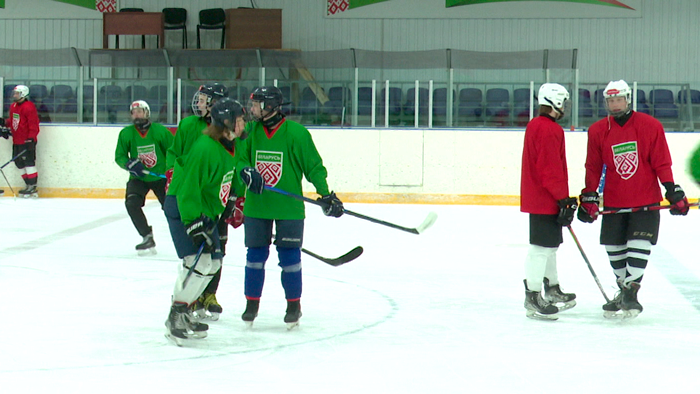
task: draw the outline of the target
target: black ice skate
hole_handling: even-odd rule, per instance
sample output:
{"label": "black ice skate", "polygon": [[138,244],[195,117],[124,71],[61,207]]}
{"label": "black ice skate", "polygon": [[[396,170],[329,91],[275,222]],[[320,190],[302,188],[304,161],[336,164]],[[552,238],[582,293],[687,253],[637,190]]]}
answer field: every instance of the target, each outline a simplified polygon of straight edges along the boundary
{"label": "black ice skate", "polygon": [[300,304],[300,300],[294,301],[287,301],[287,305],[286,314],[283,321],[287,324],[287,329],[290,330],[298,326],[299,324],[299,320],[302,315]]}
{"label": "black ice skate", "polygon": [[541,292],[537,291],[530,291],[527,286],[527,281],[524,280],[526,295],[524,303],[524,306],[526,310],[526,316],[529,318],[541,320],[557,320],[558,308],[542,298]]}
{"label": "black ice skate", "polygon": [[152,232],[143,237],[143,241],[135,246],[138,255],[141,256],[155,255],[157,253],[155,248],[155,244]]}
{"label": "black ice skate", "polygon": [[217,321],[219,319],[220,315],[223,311],[223,309],[216,299],[216,294],[212,293],[205,293],[202,295],[203,299],[203,304],[204,308],[208,313],[207,317],[213,321]]}
{"label": "black ice skate", "polygon": [[259,306],[259,300],[248,299],[247,302],[246,308],[244,312],[241,317],[248,327],[252,327],[254,321],[258,314]]}
{"label": "black ice skate", "polygon": [[606,303],[602,307],[604,311],[604,317],[609,319],[614,318],[619,318],[625,315],[616,313],[621,310],[622,294],[622,284],[618,281],[617,283],[620,290],[616,294],[614,298]]}
{"label": "black ice skate", "polygon": [[38,194],[37,187],[36,185],[28,186],[17,193],[24,198],[28,198],[32,197],[34,198],[38,198]]}
{"label": "black ice skate", "polygon": [[181,347],[185,339],[194,338],[200,339],[206,337],[208,328],[206,324],[194,322],[189,315],[189,307],[185,304],[176,303],[172,306],[168,317],[165,322],[166,330],[165,336],[177,345]]}
{"label": "black ice skate", "polygon": [[643,310],[642,305],[638,302],[637,295],[640,288],[640,284],[636,282],[631,282],[623,287],[621,292],[622,298],[620,306],[624,314],[624,318],[628,319],[636,318]]}
{"label": "black ice skate", "polygon": [[545,300],[556,306],[560,312],[573,308],[576,304],[575,297],[577,296],[573,293],[565,293],[561,291],[559,284],[550,286],[548,278],[544,278],[543,282],[545,291]]}

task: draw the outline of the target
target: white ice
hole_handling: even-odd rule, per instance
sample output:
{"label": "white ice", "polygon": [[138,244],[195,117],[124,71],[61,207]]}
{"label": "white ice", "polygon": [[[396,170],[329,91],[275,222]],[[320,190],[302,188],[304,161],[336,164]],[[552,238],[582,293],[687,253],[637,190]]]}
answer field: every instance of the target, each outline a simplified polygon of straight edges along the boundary
{"label": "white ice", "polygon": [[[659,244],[654,247],[639,295],[645,311],[635,320],[605,320],[602,315],[603,297],[569,233],[558,253],[559,275],[563,290],[577,293],[578,305],[552,323],[526,319],[524,307],[523,264],[528,245],[527,216],[516,207],[346,204],[347,209],[406,226],[417,226],[431,210],[439,214],[436,224],[422,235],[414,235],[348,216],[337,219],[324,217],[317,207],[307,206],[304,248],[334,258],[360,244],[366,250],[358,260],[335,268],[303,254],[304,287],[301,326],[288,332],[283,321],[285,305],[274,249],[269,260],[260,313],[251,330],[239,319],[244,307],[243,280],[245,252],[241,229],[231,231],[218,298],[224,309],[220,321],[211,323],[208,337],[176,348],[163,335],[178,263],[159,203],[150,200],[144,208],[155,233],[158,255],[138,258],[133,248],[140,240],[120,200],[41,199],[31,200],[1,198],[2,228],[0,240],[0,286],[3,304],[0,337],[0,393],[195,393],[618,393],[698,393],[700,353],[700,267],[697,260],[700,213],[693,209],[687,217],[675,217],[663,210]],[[598,243],[599,222],[591,225],[575,222],[573,226],[609,298],[614,296],[614,279],[603,248]]]}

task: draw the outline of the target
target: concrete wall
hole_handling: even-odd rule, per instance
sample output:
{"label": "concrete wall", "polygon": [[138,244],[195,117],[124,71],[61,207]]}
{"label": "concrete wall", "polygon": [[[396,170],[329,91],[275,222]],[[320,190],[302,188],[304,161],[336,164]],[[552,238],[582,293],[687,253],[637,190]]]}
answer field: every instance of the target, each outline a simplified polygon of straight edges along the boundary
{"label": "concrete wall", "polygon": [[[347,201],[368,202],[445,203],[471,204],[518,204],[523,131],[439,129],[400,130],[372,129],[319,129],[310,130],[329,172],[329,185]],[[122,198],[128,174],[114,163],[114,151],[120,127],[102,127],[42,125],[38,146],[39,193],[48,197],[107,197]],[[700,190],[686,173],[687,159],[700,141],[696,133],[666,133],[674,163],[675,181],[683,186],[690,198],[698,198]],[[583,187],[586,143],[586,132],[566,132],[567,155],[571,195],[577,195]],[[16,190],[24,184],[15,166],[11,163],[3,170]],[[0,163],[10,160],[10,141],[0,140]],[[314,192],[313,187],[306,182],[305,192]]]}

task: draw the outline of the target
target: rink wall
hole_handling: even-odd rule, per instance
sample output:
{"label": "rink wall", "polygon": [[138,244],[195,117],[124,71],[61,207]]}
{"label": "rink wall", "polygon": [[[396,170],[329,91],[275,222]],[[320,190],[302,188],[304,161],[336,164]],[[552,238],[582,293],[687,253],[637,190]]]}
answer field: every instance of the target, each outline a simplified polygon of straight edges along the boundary
{"label": "rink wall", "polygon": [[[335,128],[331,129],[315,128],[311,132],[329,173],[329,184],[346,202],[518,205],[520,167],[524,130],[411,129],[405,130],[391,129]],[[102,126],[42,125],[37,149],[40,193],[43,197],[72,197],[123,198],[128,174],[114,163],[114,152],[118,134],[122,127]],[[683,186],[689,197],[696,198],[700,191],[686,173],[687,159],[700,140],[700,134],[675,132],[666,134],[673,158],[675,181]],[[586,133],[581,131],[566,132],[567,156],[571,194],[576,196],[583,186],[586,143]],[[23,182],[16,167],[12,163],[3,170],[15,189],[22,188]],[[11,157],[11,142],[0,139],[0,162],[5,164]],[[305,182],[304,190],[311,196],[314,188]]]}

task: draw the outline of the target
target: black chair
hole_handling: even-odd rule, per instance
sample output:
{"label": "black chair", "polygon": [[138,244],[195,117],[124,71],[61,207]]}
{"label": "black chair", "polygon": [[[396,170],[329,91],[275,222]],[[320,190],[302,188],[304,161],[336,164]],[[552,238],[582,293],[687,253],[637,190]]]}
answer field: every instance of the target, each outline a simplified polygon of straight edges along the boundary
{"label": "black chair", "polygon": [[[119,10],[121,11],[119,12],[144,12],[144,9],[140,8],[123,8]],[[119,35],[116,35],[115,41],[115,45],[116,49],[119,49]],[[142,35],[142,49],[145,49],[146,42],[145,35]]]}
{"label": "black chair", "polygon": [[163,8],[164,20],[164,30],[183,30],[182,41],[182,48],[185,49],[187,48],[187,28],[186,24],[187,20],[187,10],[183,8]]}
{"label": "black chair", "polygon": [[197,48],[201,49],[200,36],[200,29],[205,30],[215,30],[220,29],[222,30],[221,45],[221,49],[223,49],[225,44],[225,24],[226,16],[224,10],[221,8],[216,8],[214,9],[204,9],[199,12],[199,23],[197,26]]}

